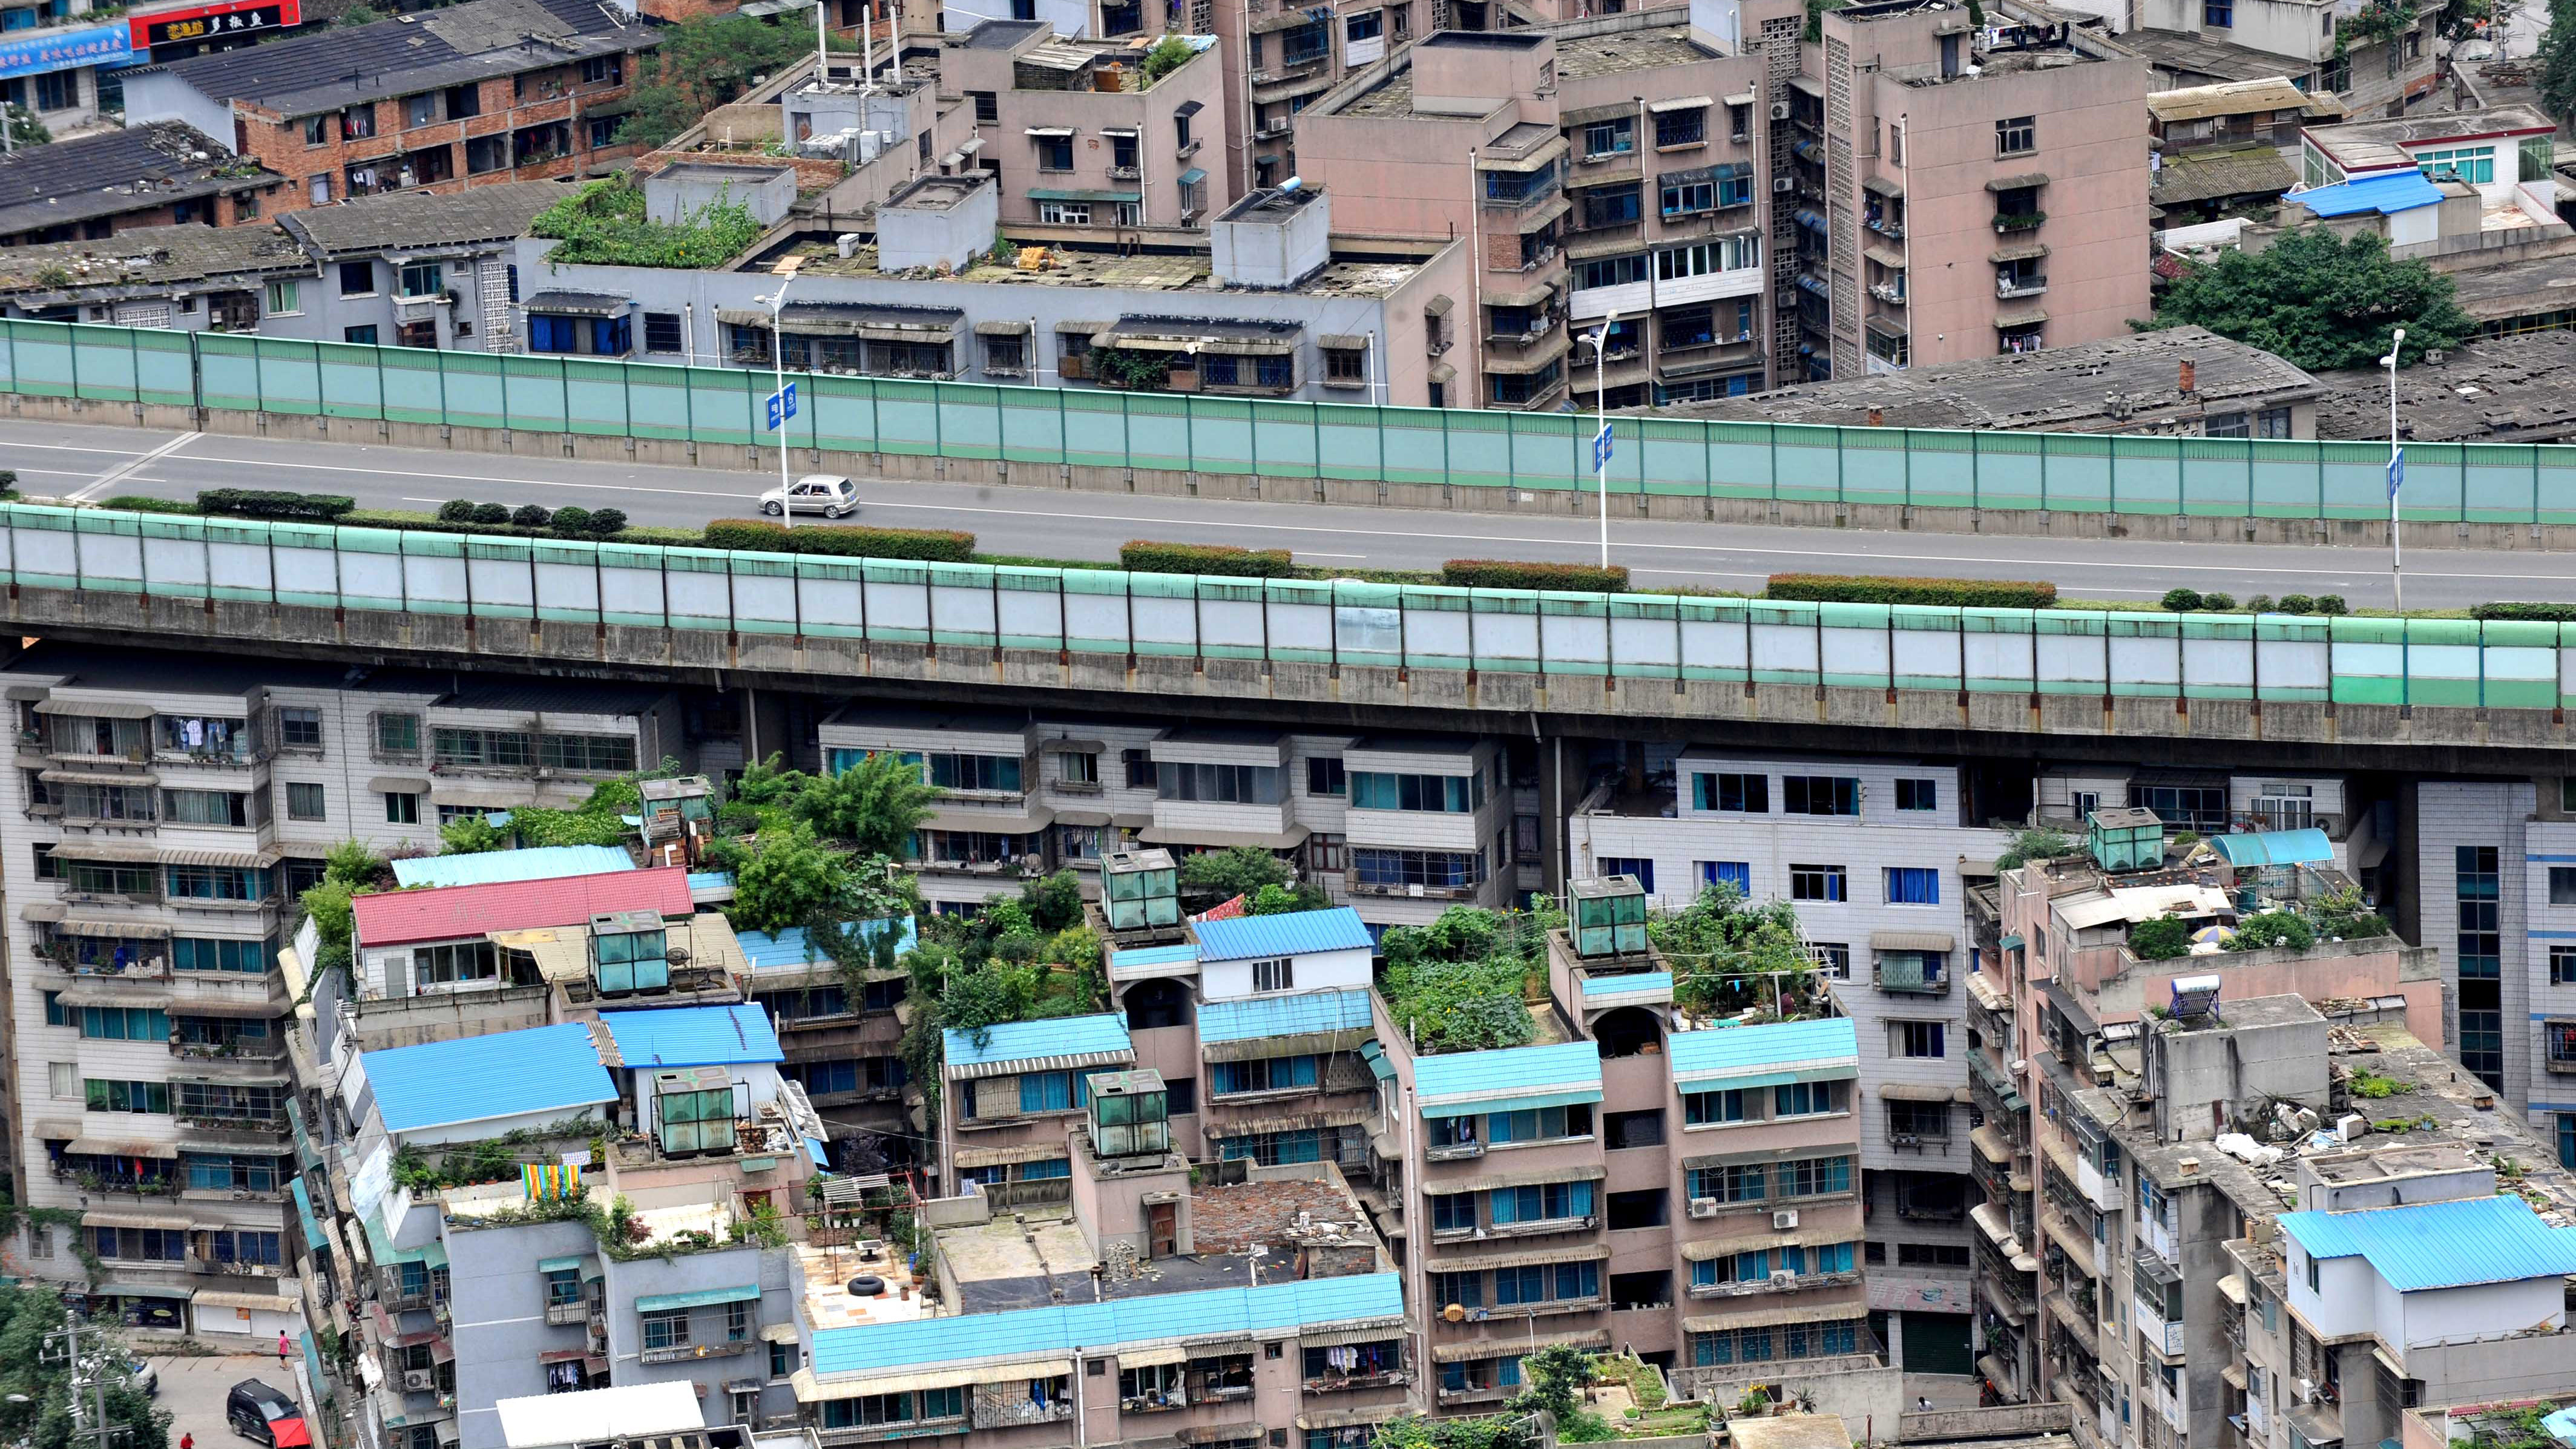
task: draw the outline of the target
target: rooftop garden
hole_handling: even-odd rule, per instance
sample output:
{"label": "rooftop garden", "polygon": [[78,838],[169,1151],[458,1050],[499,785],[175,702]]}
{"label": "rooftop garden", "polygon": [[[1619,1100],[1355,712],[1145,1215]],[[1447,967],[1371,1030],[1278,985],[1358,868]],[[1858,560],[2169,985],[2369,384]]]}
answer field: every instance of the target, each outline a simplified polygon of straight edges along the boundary
{"label": "rooftop garden", "polygon": [[1549,933],[1565,926],[1565,914],[1547,897],[1535,896],[1528,911],[1501,911],[1461,906],[1447,908],[1430,926],[1389,928],[1380,947],[1386,964],[1379,985],[1392,1017],[1404,1026],[1417,1053],[1439,1054],[1521,1046],[1535,1041],[1539,1029],[1526,1001],[1544,989],[1545,943]]}
{"label": "rooftop garden", "polygon": [[2127,940],[2131,952],[2143,961],[2177,960],[2191,955],[2196,938],[2217,932],[2213,938],[2223,954],[2270,949],[2307,951],[2322,941],[2365,940],[2390,935],[2393,929],[2387,918],[2366,905],[2357,887],[2344,887],[2318,897],[2272,907],[2241,916],[2233,927],[2220,926],[2193,932],[2180,917],[2164,916],[2133,924]]}
{"label": "rooftop garden", "polygon": [[643,190],[624,177],[594,182],[537,215],[530,224],[529,235],[561,241],[547,256],[553,265],[597,264],[698,270],[717,266],[744,250],[759,236],[760,227],[747,206],[722,195],[680,223],[658,222],[647,218]]}
{"label": "rooftop garden", "polygon": [[1734,885],[1722,882],[1708,887],[1688,906],[1677,912],[1650,914],[1647,927],[1650,942],[1673,968],[1675,1005],[1691,1016],[1735,1018],[1749,1023],[1798,1019],[1817,1014],[1824,1002],[1821,984],[1792,905],[1779,899],[1753,905]]}

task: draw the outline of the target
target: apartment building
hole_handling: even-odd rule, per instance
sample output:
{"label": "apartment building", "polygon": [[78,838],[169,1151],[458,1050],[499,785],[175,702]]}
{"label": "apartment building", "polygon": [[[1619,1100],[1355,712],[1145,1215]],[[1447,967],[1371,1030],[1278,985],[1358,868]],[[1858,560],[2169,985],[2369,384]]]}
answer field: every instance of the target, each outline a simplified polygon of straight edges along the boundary
{"label": "apartment building", "polygon": [[[793,1412],[780,1359],[793,1319],[777,1211],[801,1209],[823,1128],[799,1090],[779,1076],[780,1045],[763,1011],[740,1005],[609,1011],[547,1025],[380,1047],[351,1035],[322,1068],[337,1125],[328,1182],[346,1191],[348,1208],[313,1240],[333,1292],[315,1313],[360,1343],[353,1393],[359,1442],[373,1449],[501,1449],[501,1400],[661,1382],[683,1385],[707,1422],[750,1426]],[[589,1162],[564,1163],[566,1151],[588,1152]]]}
{"label": "apartment building", "polygon": [[[90,651],[40,644],[2,670],[18,722],[19,766],[0,787],[14,842],[0,876],[13,902],[10,948],[16,962],[13,1150],[22,1203],[82,1213],[79,1245],[110,1266],[95,1301],[148,1326],[235,1333],[276,1313],[234,1301],[265,1277],[294,1292],[283,1235],[286,1194],[295,1172],[286,1017],[300,987],[277,968],[285,912],[335,844],[354,838],[379,851],[435,851],[442,814],[575,799],[594,780],[659,752],[667,692],[642,688],[570,691],[515,680]],[[51,1226],[28,1226],[23,1256],[37,1276],[85,1279],[79,1259]],[[599,733],[533,734],[531,719],[574,693],[592,714],[552,716]],[[537,768],[538,740],[603,742],[599,756],[548,755],[562,772]]]}
{"label": "apartment building", "polygon": [[1200,1175],[1169,1146],[1154,1072],[1094,1073],[1088,1113],[1070,1126],[1070,1171],[1057,1207],[1026,1208],[980,1193],[925,1205],[929,1224],[918,1259],[801,1246],[790,1269],[799,1308],[792,1383],[804,1434],[827,1449],[899,1438],[958,1434],[1005,1449],[1035,1449],[1064,1442],[1359,1449],[1379,1425],[1415,1407],[1418,1366],[1398,1273],[1331,1164],[1239,1165]]}
{"label": "apartment building", "polygon": [[[1447,396],[1426,337],[1442,330],[1450,303],[1464,291],[1466,247],[1458,241],[1337,235],[1331,197],[1313,187],[1251,195],[1209,218],[1203,229],[1110,230],[1105,204],[1053,224],[1003,227],[999,184],[983,173],[919,176],[876,206],[873,239],[820,217],[780,230],[740,263],[709,270],[551,263],[551,240],[520,242],[520,274],[546,276],[550,289],[523,300],[532,346],[590,356],[712,355],[717,364],[770,369],[781,333],[788,367],[827,372],[1047,386],[1069,382],[1124,390],[1427,406]],[[774,265],[801,258],[795,289],[777,318],[767,304]]]}
{"label": "apartment building", "polygon": [[[113,235],[33,242],[0,252],[0,306],[11,316],[420,347],[515,351],[512,260],[516,241],[537,214],[569,194],[561,182],[527,182],[479,187],[457,194],[399,192],[217,229],[195,221],[121,229],[122,216],[81,224],[84,233],[117,224]],[[162,205],[156,216],[191,203]]]}
{"label": "apartment building", "polygon": [[870,942],[885,932],[894,936],[890,965],[861,967],[854,1000],[848,972],[801,926],[770,933],[744,931],[737,936],[749,974],[748,999],[768,1014],[783,1043],[782,1076],[800,1085],[834,1139],[860,1137],[892,1165],[910,1163],[918,1157],[907,1108],[909,1072],[899,1050],[904,1027],[896,1014],[909,984],[909,971],[901,963],[917,940],[916,924],[908,919],[854,923],[851,929]]}
{"label": "apartment building", "polygon": [[241,224],[259,219],[265,200],[284,184],[283,177],[256,166],[242,167],[226,146],[184,124],[174,122],[115,129],[0,153],[0,245],[99,239],[144,227]]}
{"label": "apartment building", "polygon": [[[1208,170],[1198,159],[1204,141],[1223,134],[1222,85],[1212,37],[1179,37],[1194,48],[1189,58],[1167,72],[1148,70],[1149,43],[1059,39],[1045,20],[983,22],[965,34],[943,40],[939,66],[942,93],[962,96],[972,108],[982,146],[977,162],[998,181],[1001,220],[1007,224],[1185,227],[1200,224],[1211,211]],[[1213,194],[1230,194],[1221,181]]]}
{"label": "apartment building", "polygon": [[2455,1053],[2462,1065],[2527,1114],[2533,1127],[2576,1154],[2576,948],[2576,870],[2561,861],[2576,862],[2576,797],[2563,781],[2425,781],[2414,786],[2416,887],[2412,923],[2418,941],[2438,953],[2456,994]]}
{"label": "apartment building", "polygon": [[2380,6],[2344,7],[2321,0],[2149,0],[2110,19],[2121,48],[2144,59],[2154,70],[2156,90],[2285,78],[2307,95],[2335,100],[2352,117],[2399,117],[2438,85],[2438,17]]}
{"label": "apartment building", "polygon": [[559,0],[474,0],[466,5],[127,71],[125,83],[128,123],[176,120],[229,143],[234,152],[290,179],[273,206],[280,213],[395,190],[571,177],[635,153],[615,139],[633,86],[637,54],[655,44],[655,30],[611,8]]}
{"label": "apartment building", "polygon": [[144,27],[141,15],[130,21],[122,10],[79,0],[45,0],[6,7],[0,25],[12,38],[0,42],[0,104],[26,111],[52,133],[95,124],[102,110],[112,110],[118,72],[132,62],[136,48],[133,32]]}
{"label": "apartment building", "polygon": [[1809,147],[1791,147],[1802,200],[1810,187],[1822,204],[1821,228],[1803,219],[1797,278],[1824,284],[1823,308],[1798,303],[1811,376],[1849,377],[2118,336],[2149,307],[2148,258],[2136,244],[2147,229],[2146,67],[2063,18],[2018,18],[1981,31],[1952,0],[1888,0],[1833,12],[1809,70],[1822,92],[1793,110],[1815,119]]}
{"label": "apartment building", "polygon": [[1540,410],[1601,388],[1615,406],[1727,395],[1766,387],[1767,276],[1778,247],[1764,226],[1769,142],[1755,121],[1777,84],[1761,60],[1734,51],[1735,26],[1763,23],[1700,6],[1688,14],[1669,8],[1501,31],[1439,30],[1327,92],[1299,117],[1302,170],[1335,191],[1343,218],[1374,232],[1469,237],[1476,257],[1463,323],[1474,346],[1447,352],[1452,331],[1434,334],[1445,368],[1464,374],[1455,395],[1477,407]]}
{"label": "apartment building", "polygon": [[1969,1123],[1963,1110],[1964,1008],[1957,979],[1974,964],[1965,915],[1968,888],[1989,877],[2010,832],[1983,822],[2001,808],[1970,796],[1984,785],[1950,763],[1751,758],[1696,745],[1672,752],[1649,746],[1634,777],[1616,766],[1578,803],[1567,821],[1571,868],[1576,874],[1633,877],[1657,905],[1679,909],[1711,886],[1728,885],[1749,901],[1786,900],[1854,1027],[1868,1043],[1851,1112],[1857,1124],[1873,1310],[1888,1313],[1907,1365],[1922,1371],[1964,1373],[1969,1369]]}
{"label": "apartment building", "polygon": [[1550,992],[1536,1045],[1446,1054],[1419,1054],[1382,997],[1375,999],[1380,1127],[1370,1134],[1389,1220],[1400,1226],[1407,1279],[1438,1371],[1433,1408],[1474,1413],[1518,1390],[1521,1357],[1536,1346],[1625,1347],[1667,1370],[1678,1392],[1720,1403],[1787,1372],[1816,1403],[1846,1415],[1896,1412],[1900,1378],[1867,1321],[1854,1095],[1861,1050],[1851,1021],[1834,1016],[1830,994],[1782,1003],[1788,1021],[1696,1029],[1673,1010],[1672,972],[1645,949],[1640,926],[1586,928],[1593,915],[1622,898],[1642,923],[1642,900],[1627,883],[1579,883],[1576,929],[1549,940]]}

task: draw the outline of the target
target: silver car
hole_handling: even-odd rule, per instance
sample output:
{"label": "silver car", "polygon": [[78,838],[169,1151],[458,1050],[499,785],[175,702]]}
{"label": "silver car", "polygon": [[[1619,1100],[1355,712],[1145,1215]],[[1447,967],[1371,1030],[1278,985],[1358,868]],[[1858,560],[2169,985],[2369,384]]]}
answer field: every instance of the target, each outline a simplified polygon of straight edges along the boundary
{"label": "silver car", "polygon": [[858,503],[855,486],[849,478],[837,475],[805,475],[787,489],[770,489],[760,496],[761,513],[775,517],[784,514],[791,505],[796,512],[816,513],[836,519],[856,510]]}

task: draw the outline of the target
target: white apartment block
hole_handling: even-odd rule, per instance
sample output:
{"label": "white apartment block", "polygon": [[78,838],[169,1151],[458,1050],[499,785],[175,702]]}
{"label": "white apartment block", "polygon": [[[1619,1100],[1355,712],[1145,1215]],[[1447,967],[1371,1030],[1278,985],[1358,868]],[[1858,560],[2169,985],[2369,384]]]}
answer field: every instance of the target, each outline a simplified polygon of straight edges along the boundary
{"label": "white apartment block", "polygon": [[[1968,878],[1988,876],[2010,832],[1972,824],[1956,767],[1877,760],[1750,757],[1690,746],[1669,757],[1650,749],[1642,777],[1612,779],[1594,788],[1569,818],[1571,875],[1634,875],[1663,908],[1683,907],[1708,885],[1730,882],[1751,901],[1788,900],[1860,1036],[1860,1159],[1869,1204],[1870,1307],[1894,1314],[1890,1339],[1913,1347],[1923,1371],[1967,1372],[1970,1301],[1966,1210],[1972,1197],[1965,1055],[1969,1047],[1957,976],[1972,964],[1964,908]],[[1676,974],[1701,965],[1675,960]]]}
{"label": "white apartment block", "polygon": [[916,840],[914,865],[924,897],[938,909],[962,911],[1019,891],[1023,882],[1068,867],[1096,876],[1101,854],[1143,846],[1191,852],[1232,847],[1262,848],[1282,857],[1337,904],[1351,903],[1372,928],[1428,922],[1451,905],[1502,906],[1524,883],[1515,852],[1515,800],[1504,748],[1490,740],[1312,734],[1243,727],[1168,728],[1126,720],[1034,719],[995,712],[909,710],[855,704],[830,717],[817,731],[823,768],[845,770],[870,753],[892,750],[919,759],[927,779],[944,790]]}
{"label": "white apartment block", "polygon": [[[0,786],[0,885],[9,900],[17,1175],[25,1205],[80,1212],[80,1243],[107,1265],[91,1304],[146,1327],[271,1334],[296,1289],[283,1245],[287,1193],[312,1142],[295,1102],[283,1021],[300,986],[277,969],[278,939],[295,894],[319,878],[325,853],[352,838],[376,852],[435,852],[441,815],[579,799],[594,781],[656,761],[678,746],[668,691],[103,651],[40,644],[0,672],[18,728],[17,766]],[[76,1247],[51,1226],[30,1225],[18,1255],[39,1277],[84,1278]]]}

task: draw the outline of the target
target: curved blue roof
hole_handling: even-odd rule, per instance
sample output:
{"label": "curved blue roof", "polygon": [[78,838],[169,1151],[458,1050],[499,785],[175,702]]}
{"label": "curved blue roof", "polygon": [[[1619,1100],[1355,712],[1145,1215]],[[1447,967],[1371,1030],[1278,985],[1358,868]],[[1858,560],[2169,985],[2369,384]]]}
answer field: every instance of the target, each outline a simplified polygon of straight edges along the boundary
{"label": "curved blue roof", "polygon": [[2238,867],[2284,866],[2330,862],[2333,858],[2332,845],[2323,829],[2307,828],[2286,831],[2231,834],[2212,837],[2211,844],[2230,865]]}
{"label": "curved blue roof", "polygon": [[1281,1283],[820,1330],[813,1334],[812,1370],[818,1378],[899,1370],[915,1366],[1105,1351],[1125,1345],[1398,1317],[1404,1312],[1399,1274],[1376,1273]]}
{"label": "curved blue roof", "polygon": [[623,848],[603,845],[573,845],[396,859],[391,864],[398,885],[403,889],[550,879],[633,870],[636,865]]}
{"label": "curved blue roof", "polygon": [[987,1028],[980,1046],[971,1031],[948,1029],[942,1034],[945,1065],[952,1069],[1052,1058],[1133,1055],[1133,1045],[1122,1016],[1114,1012],[1094,1015],[997,1024]]}
{"label": "curved blue roof", "polygon": [[1198,1034],[1202,1042],[1253,1040],[1267,1037],[1316,1034],[1367,1029],[1372,1019],[1367,989],[1355,989],[1298,993],[1209,1002],[1200,1007]]}
{"label": "curved blue roof", "polygon": [[1806,1080],[1847,1079],[1857,1076],[1856,1027],[1850,1018],[1827,1019],[1673,1032],[1667,1039],[1668,1060],[1675,1083],[1697,1090],[1736,1089]]}
{"label": "curved blue roof", "polygon": [[1452,1116],[1517,1110],[1602,1100],[1603,1088],[1598,1045],[1588,1039],[1559,1043],[1420,1057],[1414,1064],[1415,1080],[1422,1111],[1425,1116]]}

